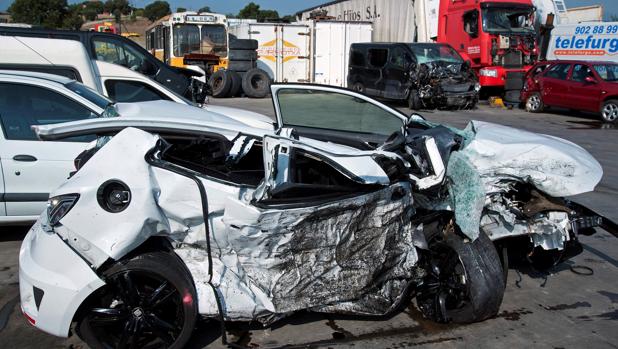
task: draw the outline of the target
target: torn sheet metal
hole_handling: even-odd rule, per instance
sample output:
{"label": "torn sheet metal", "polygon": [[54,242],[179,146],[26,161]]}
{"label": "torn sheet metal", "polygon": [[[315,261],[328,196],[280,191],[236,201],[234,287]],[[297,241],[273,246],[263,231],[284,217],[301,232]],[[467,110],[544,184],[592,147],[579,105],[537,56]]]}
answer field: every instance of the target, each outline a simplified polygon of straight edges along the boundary
{"label": "torn sheet metal", "polygon": [[[418,259],[415,245],[422,245],[422,240],[410,222],[414,212],[411,185],[407,182],[392,184],[372,192],[312,205],[302,201],[294,207],[262,207],[254,201],[254,188],[200,177],[208,195],[208,220],[213,263],[212,282],[223,301],[223,313],[227,320],[259,320],[266,324],[296,310],[309,309],[320,311],[382,315],[393,309],[401,300],[409,283],[420,279],[422,273],[416,266]],[[89,244],[114,259],[118,259],[153,235],[164,236],[170,239],[191,273],[196,286],[200,314],[215,316],[218,312],[210,280],[202,202],[194,181],[177,173],[149,165],[143,158],[157,143],[159,137],[137,129],[128,128],[116,135],[73,177],[62,186],[58,191],[80,193],[81,197],[72,211],[79,214],[68,215],[62,221],[62,229],[73,232],[87,220],[92,228],[87,231],[78,230]],[[97,177],[102,182],[112,177],[124,182],[132,189],[132,204],[123,212],[108,214],[98,206],[95,189],[91,184]],[[76,252],[87,256],[81,249]]]}
{"label": "torn sheet metal", "polygon": [[585,150],[579,146],[563,139],[547,135],[538,134],[500,125],[485,122],[473,121],[472,126],[475,133],[474,137],[462,151],[471,161],[480,175],[485,185],[486,193],[504,192],[503,182],[514,181],[528,183],[547,194],[554,197],[570,196],[592,191],[602,178],[603,172],[599,163]]}
{"label": "torn sheet metal", "polygon": [[474,108],[479,99],[479,85],[474,71],[467,66],[461,63],[451,63],[443,61],[432,61],[420,64],[416,70],[412,72],[415,81],[414,88],[422,104],[427,107]]}

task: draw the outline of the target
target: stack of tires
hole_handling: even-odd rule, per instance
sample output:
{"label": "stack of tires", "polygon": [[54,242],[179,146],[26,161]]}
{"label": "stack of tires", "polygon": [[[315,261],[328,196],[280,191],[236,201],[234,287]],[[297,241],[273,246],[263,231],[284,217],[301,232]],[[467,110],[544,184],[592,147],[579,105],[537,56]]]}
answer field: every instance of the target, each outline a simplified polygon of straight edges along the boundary
{"label": "stack of tires", "polygon": [[258,45],[257,40],[245,39],[231,39],[229,43],[228,69],[221,69],[212,74],[209,82],[211,86],[212,96],[217,98],[241,96],[243,94],[252,98],[264,98],[269,94],[271,80],[267,73],[261,69],[257,68],[257,50]]}

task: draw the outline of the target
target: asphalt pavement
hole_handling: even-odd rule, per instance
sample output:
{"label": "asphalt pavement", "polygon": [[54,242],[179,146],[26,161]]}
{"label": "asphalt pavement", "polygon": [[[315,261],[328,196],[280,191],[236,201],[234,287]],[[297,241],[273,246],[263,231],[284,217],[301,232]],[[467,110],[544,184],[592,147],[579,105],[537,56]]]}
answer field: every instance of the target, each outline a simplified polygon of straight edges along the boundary
{"label": "asphalt pavement", "polygon": [[[265,329],[252,324],[240,323],[228,324],[227,336],[230,341],[251,348],[404,348],[411,347],[454,348],[536,347],[545,348],[618,348],[618,240],[600,229],[596,235],[581,238],[584,248],[583,253],[547,272],[539,272],[524,266],[510,267],[504,300],[498,317],[480,323],[465,325],[440,325],[423,319],[413,303],[392,317],[377,319],[316,314],[300,312]],[[553,111],[534,115],[518,109],[509,110],[481,105],[478,109],[467,111],[425,111],[419,112],[429,120],[463,127],[471,120],[488,121],[564,138],[580,145],[589,151],[604,167],[604,178],[594,192],[577,196],[573,199],[618,222],[616,203],[618,196],[618,125],[601,124],[595,115],[566,111]],[[26,227],[0,227],[0,348],[86,348],[76,336],[66,339],[50,336],[28,325],[21,313],[18,301],[18,253],[21,240],[27,231]],[[219,325],[214,321],[199,321],[189,348],[224,348],[219,333]],[[212,104],[238,107],[274,116],[271,99],[236,99],[212,99]]]}

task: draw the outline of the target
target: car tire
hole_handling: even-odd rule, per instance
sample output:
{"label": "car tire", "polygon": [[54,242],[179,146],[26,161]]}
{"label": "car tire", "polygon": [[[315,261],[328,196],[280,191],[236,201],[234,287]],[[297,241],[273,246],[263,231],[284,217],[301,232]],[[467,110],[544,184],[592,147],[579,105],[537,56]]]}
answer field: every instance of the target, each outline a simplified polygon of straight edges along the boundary
{"label": "car tire", "polygon": [[182,348],[189,340],[193,331],[197,317],[197,301],[195,288],[188,271],[176,255],[166,252],[149,252],[115,263],[102,274],[106,284],[89,298],[80,309],[76,327],[76,334],[93,349],[126,346],[121,344],[137,344],[140,348],[159,339],[168,348]]}
{"label": "car tire", "polygon": [[527,97],[525,103],[525,107],[526,111],[533,113],[537,113],[542,112],[545,108],[545,106],[542,100],[541,96],[538,92],[534,92],[536,93],[533,93]]}
{"label": "car tire", "polygon": [[230,90],[228,94],[228,97],[235,97],[239,96],[242,91],[242,77],[240,73],[235,71],[231,71],[230,73],[232,81],[232,84]]}
{"label": "car tire", "polygon": [[505,292],[505,275],[500,258],[493,243],[482,230],[476,240],[470,242],[453,229],[445,234],[436,234],[428,240],[430,253],[427,257],[427,265],[428,274],[424,283],[419,289],[417,296],[417,303],[424,316],[438,322],[472,323],[482,321],[497,315]]}
{"label": "car tire", "polygon": [[230,39],[229,44],[228,43],[229,50],[256,50],[258,47],[258,41],[253,39]]}
{"label": "car tire", "polygon": [[422,104],[417,90],[411,90],[408,97],[408,105],[409,109],[415,110],[419,110],[422,108]]}
{"label": "car tire", "polygon": [[602,121],[609,123],[615,123],[618,119],[618,100],[612,99],[611,99],[604,102],[601,111],[601,115]]}
{"label": "car tire", "polygon": [[365,86],[360,82],[356,82],[352,84],[351,89],[356,92],[363,94],[365,94]]}
{"label": "car tire", "polygon": [[270,78],[266,72],[259,68],[255,68],[246,72],[242,80],[242,88],[244,92],[248,97],[255,98],[264,98],[269,94],[270,90]]}
{"label": "car tire", "polygon": [[219,98],[227,96],[232,86],[232,80],[230,72],[226,70],[219,70],[213,73],[209,81],[213,97]]}
{"label": "car tire", "polygon": [[228,57],[230,61],[253,61],[257,60],[257,51],[253,50],[230,50],[229,53]]}
{"label": "car tire", "polygon": [[256,66],[256,62],[254,61],[232,61],[232,60],[228,62],[228,70],[231,71],[248,71]]}

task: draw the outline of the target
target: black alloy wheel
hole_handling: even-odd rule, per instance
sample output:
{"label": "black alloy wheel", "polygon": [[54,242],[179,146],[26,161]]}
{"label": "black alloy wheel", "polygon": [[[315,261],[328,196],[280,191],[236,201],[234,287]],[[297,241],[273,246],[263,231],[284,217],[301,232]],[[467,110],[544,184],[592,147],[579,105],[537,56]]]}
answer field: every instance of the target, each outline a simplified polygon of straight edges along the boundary
{"label": "black alloy wheel", "polygon": [[[174,271],[169,267],[159,266],[160,272],[152,265],[142,268],[138,265],[132,265],[132,260],[105,277],[106,285],[95,293],[86,307],[81,311],[82,315],[77,328],[78,334],[91,348],[181,348],[189,338],[194,327],[197,309],[192,285],[182,285],[182,272]],[[176,277],[168,277],[170,272],[177,273]],[[166,255],[163,253],[152,253],[156,255]]]}

